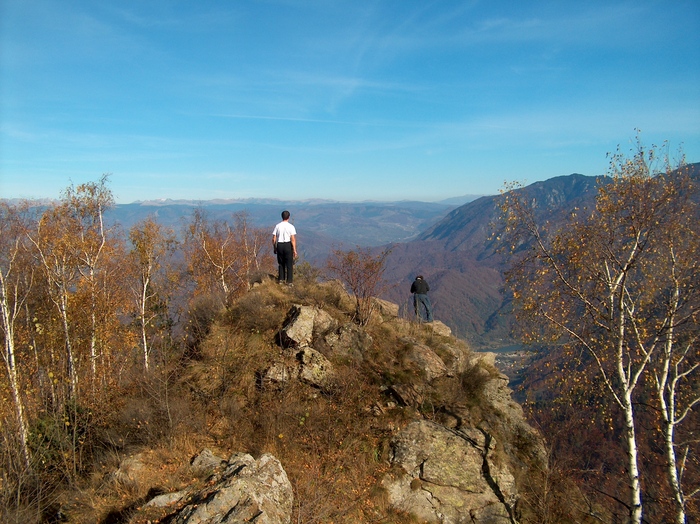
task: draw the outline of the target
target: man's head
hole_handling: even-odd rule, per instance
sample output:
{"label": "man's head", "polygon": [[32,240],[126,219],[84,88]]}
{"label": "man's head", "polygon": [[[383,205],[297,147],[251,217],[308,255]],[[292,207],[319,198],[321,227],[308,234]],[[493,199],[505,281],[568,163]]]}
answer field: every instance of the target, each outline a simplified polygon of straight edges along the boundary
{"label": "man's head", "polygon": [[286,210],[281,213],[282,220],[288,220],[290,217],[290,212]]}
{"label": "man's head", "polygon": [[419,279],[423,279],[423,276],[421,275],[420,275],[416,276],[417,281]]}

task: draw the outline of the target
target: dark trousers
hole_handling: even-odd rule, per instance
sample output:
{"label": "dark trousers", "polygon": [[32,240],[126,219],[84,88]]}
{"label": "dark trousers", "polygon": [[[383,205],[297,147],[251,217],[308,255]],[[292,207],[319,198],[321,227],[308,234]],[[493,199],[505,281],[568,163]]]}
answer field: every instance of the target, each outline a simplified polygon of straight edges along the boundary
{"label": "dark trousers", "polygon": [[277,244],[278,277],[279,282],[293,283],[293,251],[291,242],[282,242]]}
{"label": "dark trousers", "polygon": [[[427,294],[414,293],[414,306],[416,315],[419,320],[423,320],[429,322],[433,322],[433,316],[432,307],[430,299]],[[420,305],[422,305],[425,311],[425,316],[423,319],[421,316],[420,309]]]}

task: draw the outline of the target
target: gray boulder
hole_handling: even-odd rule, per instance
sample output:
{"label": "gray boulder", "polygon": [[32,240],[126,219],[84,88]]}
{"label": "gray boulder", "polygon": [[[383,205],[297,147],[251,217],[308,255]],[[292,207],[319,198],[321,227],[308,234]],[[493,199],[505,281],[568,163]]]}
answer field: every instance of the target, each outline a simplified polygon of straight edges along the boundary
{"label": "gray boulder", "polygon": [[309,347],[303,347],[297,354],[297,358],[299,362],[299,379],[303,382],[321,389],[327,389],[332,386],[335,376],[334,366],[326,357],[319,352]]}
{"label": "gray boulder", "polygon": [[290,524],[293,499],[293,490],[285,472],[278,460],[270,454],[264,454],[257,460],[247,454],[239,453],[233,455],[226,464],[222,472],[213,477],[214,484],[189,496],[187,505],[168,518],[167,522],[171,524],[236,524],[244,522],[254,522],[258,524]]}
{"label": "gray boulder", "polygon": [[325,311],[317,307],[298,305],[293,305],[288,312],[280,333],[280,341],[284,347],[298,347],[306,345],[312,345],[314,337],[318,336],[335,327],[335,320]]}
{"label": "gray boulder", "polygon": [[274,362],[266,369],[258,373],[260,388],[280,386],[288,383],[292,379],[297,379],[311,386],[326,390],[332,387],[336,375],[334,366],[323,354],[306,345],[297,349],[294,355],[295,359],[292,363],[289,357]]}
{"label": "gray boulder", "polygon": [[155,497],[145,504],[145,508],[154,507],[160,508],[174,505],[178,503],[188,495],[186,490],[176,492],[168,493],[161,495]]}
{"label": "gray boulder", "polygon": [[399,305],[395,303],[382,299],[376,298],[372,298],[373,306],[373,311],[379,314],[381,317],[391,319],[398,317],[399,313]]}
{"label": "gray boulder", "polygon": [[215,455],[212,451],[206,448],[191,460],[190,464],[194,472],[199,474],[210,473],[224,463],[224,459]]}
{"label": "gray boulder", "polygon": [[329,354],[357,361],[362,361],[366,350],[371,347],[373,341],[372,338],[366,331],[355,324],[350,322],[342,325],[336,329],[329,332],[323,338],[324,344],[320,346]]}
{"label": "gray boulder", "polygon": [[288,365],[283,361],[273,362],[270,367],[263,371],[259,374],[260,380],[260,386],[265,387],[269,386],[282,385],[288,383],[292,375],[292,371]]}
{"label": "gray boulder", "polygon": [[416,368],[425,374],[426,381],[429,382],[439,377],[447,375],[447,368],[443,360],[429,347],[423,344],[413,340],[406,340],[407,344],[409,348],[404,357],[408,364]]}
{"label": "gray boulder", "polygon": [[446,325],[443,322],[435,320],[435,321],[426,324],[434,333],[440,336],[447,337],[451,337],[452,333],[451,329]]}
{"label": "gray boulder", "polygon": [[477,524],[514,523],[514,507],[517,497],[514,478],[507,466],[496,460],[493,452],[495,441],[484,432],[474,429],[455,431],[424,419],[408,424],[393,440],[391,462],[397,468],[382,479],[382,484],[387,490],[390,504],[398,510],[408,512],[423,522],[446,524],[472,523]]}

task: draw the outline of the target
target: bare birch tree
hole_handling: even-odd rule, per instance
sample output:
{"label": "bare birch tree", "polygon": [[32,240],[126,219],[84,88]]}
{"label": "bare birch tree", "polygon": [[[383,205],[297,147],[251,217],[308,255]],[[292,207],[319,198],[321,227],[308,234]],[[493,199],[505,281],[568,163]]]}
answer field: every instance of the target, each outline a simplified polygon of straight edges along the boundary
{"label": "bare birch tree", "polygon": [[155,281],[162,269],[166,258],[172,253],[176,245],[175,237],[173,232],[164,228],[150,217],[133,226],[129,233],[132,246],[130,253],[131,264],[135,272],[132,288],[132,294],[135,300],[140,333],[141,347],[145,371],[149,371],[149,364],[150,347],[148,333],[148,327],[158,314],[152,306],[152,302],[157,298],[158,292]]}
{"label": "bare birch tree", "polygon": [[79,262],[78,268],[82,277],[86,281],[90,304],[90,327],[89,344],[91,377],[94,383],[96,376],[96,366],[98,357],[97,340],[98,327],[97,316],[99,295],[98,284],[98,275],[107,240],[107,236],[104,221],[104,211],[110,208],[114,203],[112,193],[107,186],[109,175],[103,175],[98,182],[89,182],[75,187],[71,186],[65,191],[62,199],[64,208],[70,214],[78,228],[73,232],[77,243],[75,251]]}
{"label": "bare birch tree", "polygon": [[[628,503],[629,523],[640,524],[643,517],[643,499],[637,435],[635,394],[643,388],[651,368],[669,340],[678,343],[667,328],[674,322],[669,308],[659,307],[659,294],[673,287],[668,271],[668,258],[672,253],[662,240],[673,235],[677,214],[682,211],[686,200],[670,165],[657,170],[657,148],[646,151],[639,144],[631,159],[617,153],[611,158],[610,182],[600,186],[594,210],[573,210],[567,223],[557,231],[548,231],[549,225],[536,222],[535,211],[541,203],[529,197],[526,187],[509,191],[504,195],[503,206],[506,236],[512,247],[522,253],[506,276],[512,288],[518,317],[522,320],[526,337],[563,341],[584,349],[593,360],[611,400],[619,406],[624,416],[624,433],[622,437],[627,457]],[[655,276],[654,284],[650,286],[649,275]]]}
{"label": "bare birch tree", "polygon": [[392,249],[388,248],[374,255],[370,248],[359,248],[347,251],[337,249],[332,251],[331,255],[327,260],[326,266],[328,271],[347,285],[355,298],[356,305],[355,320],[359,325],[366,325],[369,321],[374,308],[374,300],[381,292],[383,275],[386,268],[386,260]]}
{"label": "bare birch tree", "polygon": [[26,230],[27,226],[20,210],[0,201],[0,317],[4,342],[3,357],[16,417],[21,452],[25,467],[30,468],[30,455],[28,445],[28,431],[16,360],[16,344],[15,326],[23,309],[32,284],[32,267],[27,262]]}

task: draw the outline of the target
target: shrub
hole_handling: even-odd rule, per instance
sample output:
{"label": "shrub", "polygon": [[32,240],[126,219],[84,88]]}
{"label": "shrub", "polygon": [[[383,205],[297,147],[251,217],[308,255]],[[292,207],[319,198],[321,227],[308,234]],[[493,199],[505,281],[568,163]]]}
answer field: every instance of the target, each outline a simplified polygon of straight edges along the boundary
{"label": "shrub", "polygon": [[207,336],[216,318],[220,315],[224,308],[224,305],[221,297],[216,295],[201,295],[195,297],[190,303],[187,313],[185,329],[186,337],[187,356],[195,358],[199,357],[199,345]]}

